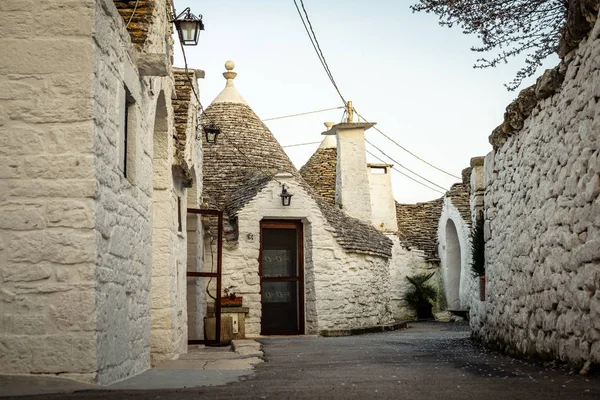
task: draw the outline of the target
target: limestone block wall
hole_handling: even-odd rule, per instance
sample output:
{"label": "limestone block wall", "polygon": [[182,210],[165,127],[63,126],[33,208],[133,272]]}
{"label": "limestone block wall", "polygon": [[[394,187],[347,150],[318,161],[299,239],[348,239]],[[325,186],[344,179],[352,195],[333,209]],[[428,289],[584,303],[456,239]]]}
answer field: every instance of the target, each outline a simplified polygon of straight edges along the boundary
{"label": "limestone block wall", "polygon": [[560,359],[575,364],[600,363],[600,161],[599,157],[600,135],[600,84],[600,24],[596,24],[588,39],[581,43],[567,69],[564,82],[558,93],[540,102],[525,121],[523,129],[511,137],[485,160],[486,191],[485,196],[486,218],[487,299],[475,309],[471,325],[475,336],[487,343],[517,354]]}
{"label": "limestone block wall", "polygon": [[[97,190],[94,163],[93,80],[94,44],[92,38],[95,2],[91,0],[73,3],[67,8],[59,1],[43,2],[33,8],[29,2],[8,0],[0,2],[0,117],[0,373],[60,374],[64,376],[90,381],[94,379],[97,369],[96,344],[95,286],[96,238],[94,232],[94,198]],[[30,25],[22,21],[36,21]]]}
{"label": "limestone block wall", "polygon": [[452,198],[446,196],[443,201],[441,214],[438,229],[438,252],[440,259],[443,295],[448,310],[465,310],[470,308],[473,301],[477,299],[479,288],[477,278],[471,274],[471,262],[472,258],[471,251],[470,227],[458,208],[453,203]]}
{"label": "limestone block wall", "polygon": [[260,241],[260,220],[265,219],[300,219],[304,225],[305,269],[305,301],[306,333],[316,333],[323,329],[335,329],[374,325],[391,321],[391,312],[389,304],[389,261],[381,257],[345,252],[332,235],[332,230],[326,223],[317,204],[292,178],[276,178],[286,184],[294,195],[291,206],[283,207],[279,196],[281,188],[278,182],[272,181],[238,213],[239,240],[236,245],[226,244],[223,255],[223,287],[234,285],[236,294],[244,296],[244,306],[251,308],[246,320],[246,335],[259,335],[261,316],[260,278],[258,274]]}

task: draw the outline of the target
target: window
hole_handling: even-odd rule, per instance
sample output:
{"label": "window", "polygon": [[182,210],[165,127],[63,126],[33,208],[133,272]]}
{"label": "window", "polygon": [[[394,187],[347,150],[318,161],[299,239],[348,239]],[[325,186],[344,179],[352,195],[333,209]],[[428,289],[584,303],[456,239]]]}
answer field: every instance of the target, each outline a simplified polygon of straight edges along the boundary
{"label": "window", "polygon": [[182,232],[183,231],[182,222],[182,200],[180,196],[177,196],[177,215],[178,221],[177,219],[178,224],[178,228],[177,230],[178,232]]}
{"label": "window", "polygon": [[118,151],[118,165],[123,174],[123,176],[131,180],[133,178],[133,174],[135,159],[135,116],[135,101],[127,87],[123,86],[120,93],[119,106],[119,128],[117,145]]}

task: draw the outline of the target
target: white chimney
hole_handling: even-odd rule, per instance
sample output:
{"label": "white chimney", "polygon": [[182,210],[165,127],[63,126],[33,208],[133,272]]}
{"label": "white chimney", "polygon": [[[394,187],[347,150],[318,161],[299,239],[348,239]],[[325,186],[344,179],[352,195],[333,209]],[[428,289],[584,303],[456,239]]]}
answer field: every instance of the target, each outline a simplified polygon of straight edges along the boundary
{"label": "white chimney", "polygon": [[336,202],[346,213],[367,223],[371,223],[371,209],[370,186],[367,165],[364,132],[376,124],[364,122],[355,123],[351,122],[343,122],[333,126],[323,135],[336,135],[337,141],[336,193]]}
{"label": "white chimney", "polygon": [[370,192],[372,215],[371,221],[374,227],[384,232],[396,232],[398,229],[396,214],[396,207],[393,195],[391,177],[391,171],[392,165],[388,164],[368,164],[368,173],[370,185]]}

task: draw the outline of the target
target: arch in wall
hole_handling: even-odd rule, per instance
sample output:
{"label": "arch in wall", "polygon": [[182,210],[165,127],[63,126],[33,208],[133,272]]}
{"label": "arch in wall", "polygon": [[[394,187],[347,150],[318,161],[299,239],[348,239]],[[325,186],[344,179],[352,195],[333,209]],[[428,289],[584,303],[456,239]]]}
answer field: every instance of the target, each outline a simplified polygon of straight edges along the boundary
{"label": "arch in wall", "polygon": [[453,310],[457,310],[461,309],[460,293],[461,275],[461,267],[462,251],[456,226],[452,219],[448,219],[445,226],[446,234],[446,279],[445,286],[448,309]]}
{"label": "arch in wall", "polygon": [[173,321],[168,310],[171,303],[171,276],[172,272],[170,255],[171,249],[170,227],[171,215],[170,198],[173,185],[172,170],[169,160],[169,121],[165,93],[161,91],[157,101],[154,124],[152,165],[153,175],[152,207],[153,211],[152,230],[152,268],[151,291],[151,358],[152,364],[162,359],[167,358],[172,346],[170,338]]}

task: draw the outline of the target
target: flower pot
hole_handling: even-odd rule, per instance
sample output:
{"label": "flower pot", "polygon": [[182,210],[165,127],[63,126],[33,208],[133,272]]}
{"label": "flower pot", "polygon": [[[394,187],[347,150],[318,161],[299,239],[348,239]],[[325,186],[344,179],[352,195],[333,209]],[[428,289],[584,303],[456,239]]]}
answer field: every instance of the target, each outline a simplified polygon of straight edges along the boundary
{"label": "flower pot", "polygon": [[221,300],[221,306],[224,307],[242,307],[243,300],[243,296],[235,296],[234,298],[228,297],[222,297]]}
{"label": "flower pot", "polygon": [[419,320],[427,320],[434,319],[434,317],[432,311],[432,305],[428,303],[423,303],[425,304],[419,304],[416,306],[417,318]]}
{"label": "flower pot", "polygon": [[483,275],[479,277],[479,287],[480,297],[480,301],[485,301],[485,275]]}

